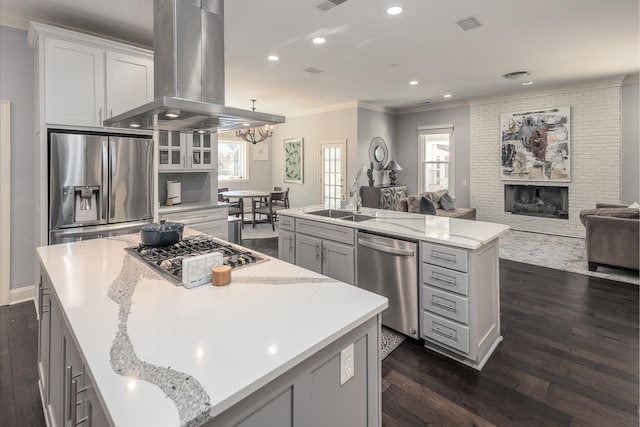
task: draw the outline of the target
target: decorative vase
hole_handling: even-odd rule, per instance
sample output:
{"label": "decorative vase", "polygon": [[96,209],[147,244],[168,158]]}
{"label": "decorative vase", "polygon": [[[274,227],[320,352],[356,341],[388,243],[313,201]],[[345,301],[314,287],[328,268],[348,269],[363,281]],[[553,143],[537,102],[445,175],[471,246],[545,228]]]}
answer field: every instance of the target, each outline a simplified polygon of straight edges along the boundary
{"label": "decorative vase", "polygon": [[369,181],[368,179],[369,185],[369,187],[373,187],[374,186],[374,182],[376,181],[370,179]]}
{"label": "decorative vase", "polygon": [[396,185],[397,176],[397,172],[394,170],[390,170],[389,172],[390,184],[392,185]]}

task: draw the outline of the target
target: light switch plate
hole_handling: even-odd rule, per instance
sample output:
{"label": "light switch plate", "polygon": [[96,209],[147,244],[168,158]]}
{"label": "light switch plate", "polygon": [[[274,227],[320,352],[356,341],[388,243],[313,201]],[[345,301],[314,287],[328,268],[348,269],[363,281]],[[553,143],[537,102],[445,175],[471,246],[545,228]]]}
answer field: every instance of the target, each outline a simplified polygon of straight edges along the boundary
{"label": "light switch plate", "polygon": [[340,352],[340,386],[344,385],[347,381],[353,377],[354,373],[354,344],[352,343],[347,347]]}

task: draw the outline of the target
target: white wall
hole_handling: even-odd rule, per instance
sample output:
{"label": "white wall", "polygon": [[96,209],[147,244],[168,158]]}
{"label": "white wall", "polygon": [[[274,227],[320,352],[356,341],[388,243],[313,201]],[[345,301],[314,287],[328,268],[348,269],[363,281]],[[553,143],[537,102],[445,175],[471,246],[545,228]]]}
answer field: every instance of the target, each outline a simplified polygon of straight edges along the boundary
{"label": "white wall", "polygon": [[[470,193],[472,206],[477,208],[477,220],[505,223],[516,229],[554,234],[584,236],[584,228],[579,220],[579,212],[584,209],[594,208],[597,202],[616,202],[620,200],[621,107],[620,86],[611,86],[603,88],[571,91],[548,95],[534,96],[471,106],[471,136],[470,155],[472,160],[470,165],[471,183]],[[499,176],[500,150],[499,125],[500,113],[537,110],[563,106],[571,106],[571,133],[570,146],[571,180],[569,186],[569,220],[551,219],[509,214],[504,212],[504,183],[524,183],[520,181],[502,181]],[[544,185],[566,185],[566,183],[548,183]]]}
{"label": "white wall", "polygon": [[627,84],[623,82],[622,91],[622,140],[621,163],[621,202],[630,204],[634,202],[640,202],[640,120],[640,84],[636,82],[639,76],[635,76],[636,83]]}
{"label": "white wall", "polygon": [[11,247],[10,251],[11,263],[10,289],[14,289],[34,285],[35,258],[35,145],[34,131],[35,127],[34,84],[34,55],[26,40],[27,31],[0,26],[0,99],[11,101]]}
{"label": "white wall", "polygon": [[[285,123],[275,126],[272,141],[272,185],[290,187],[290,202],[293,207],[320,204],[319,165],[320,143],[347,140],[347,183],[351,182],[354,178],[358,168],[357,157],[357,107],[353,107],[332,111],[296,117],[287,117]],[[283,140],[297,137],[304,137],[304,157],[303,184],[284,183],[284,163]]]}
{"label": "white wall", "polygon": [[[469,129],[470,111],[469,107],[458,107],[430,111],[402,114],[396,115],[396,131],[395,135],[397,156],[397,160],[404,169],[398,173],[399,181],[408,184],[408,194],[416,194],[418,190],[419,171],[418,144],[418,127],[450,124],[454,124],[455,152],[455,187],[454,192],[457,206],[466,207],[470,206],[469,183],[470,179],[469,172]],[[467,185],[463,185],[466,180]]]}

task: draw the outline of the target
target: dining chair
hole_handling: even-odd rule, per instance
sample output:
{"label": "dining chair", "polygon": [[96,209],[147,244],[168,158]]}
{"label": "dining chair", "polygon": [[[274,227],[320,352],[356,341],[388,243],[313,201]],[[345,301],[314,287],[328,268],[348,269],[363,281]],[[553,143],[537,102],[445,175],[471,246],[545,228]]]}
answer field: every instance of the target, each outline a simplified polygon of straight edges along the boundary
{"label": "dining chair", "polygon": [[286,192],[285,197],[285,205],[287,209],[290,208],[289,197],[289,187],[280,187],[274,186],[274,191],[284,191]]}
{"label": "dining chair", "polygon": [[287,209],[286,200],[287,190],[283,191],[272,191],[267,199],[266,203],[259,200],[252,200],[252,214],[253,218],[252,223],[254,229],[255,227],[257,215],[267,215],[268,219],[272,226],[273,231],[275,231],[275,222],[278,210]]}
{"label": "dining chair", "polygon": [[224,197],[221,193],[228,191],[230,190],[225,187],[221,188],[218,188],[218,202],[224,202],[229,204],[228,209],[228,215],[234,215],[241,219],[241,227],[244,228],[244,212],[243,199],[239,198],[238,202],[230,202],[228,197]]}

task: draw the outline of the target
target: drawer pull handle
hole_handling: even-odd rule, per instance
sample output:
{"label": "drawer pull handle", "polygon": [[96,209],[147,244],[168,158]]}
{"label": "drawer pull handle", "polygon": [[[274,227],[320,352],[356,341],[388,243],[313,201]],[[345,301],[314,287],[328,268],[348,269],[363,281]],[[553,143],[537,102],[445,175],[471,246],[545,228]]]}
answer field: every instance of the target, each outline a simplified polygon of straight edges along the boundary
{"label": "drawer pull handle", "polygon": [[431,277],[434,280],[444,283],[448,285],[455,286],[456,282],[455,278],[449,278],[448,276],[444,276],[434,272]]}
{"label": "drawer pull handle", "polygon": [[431,256],[431,258],[444,260],[444,261],[456,263],[456,256],[436,251],[432,251]]}
{"label": "drawer pull handle", "polygon": [[434,333],[442,336],[446,338],[456,342],[458,341],[456,336],[452,334],[447,333],[439,329],[432,327],[431,329]]}
{"label": "drawer pull handle", "polygon": [[436,301],[431,301],[431,305],[440,308],[444,309],[451,312],[457,312],[456,308]]}
{"label": "drawer pull handle", "polygon": [[[77,383],[76,379],[80,377],[83,374],[80,372],[74,375],[72,371],[72,366],[66,366],[66,387],[68,387],[67,392],[67,420],[71,420],[72,413],[73,409],[73,402],[76,401],[74,392],[77,393]],[[73,390],[73,383],[76,383],[76,391]]]}

